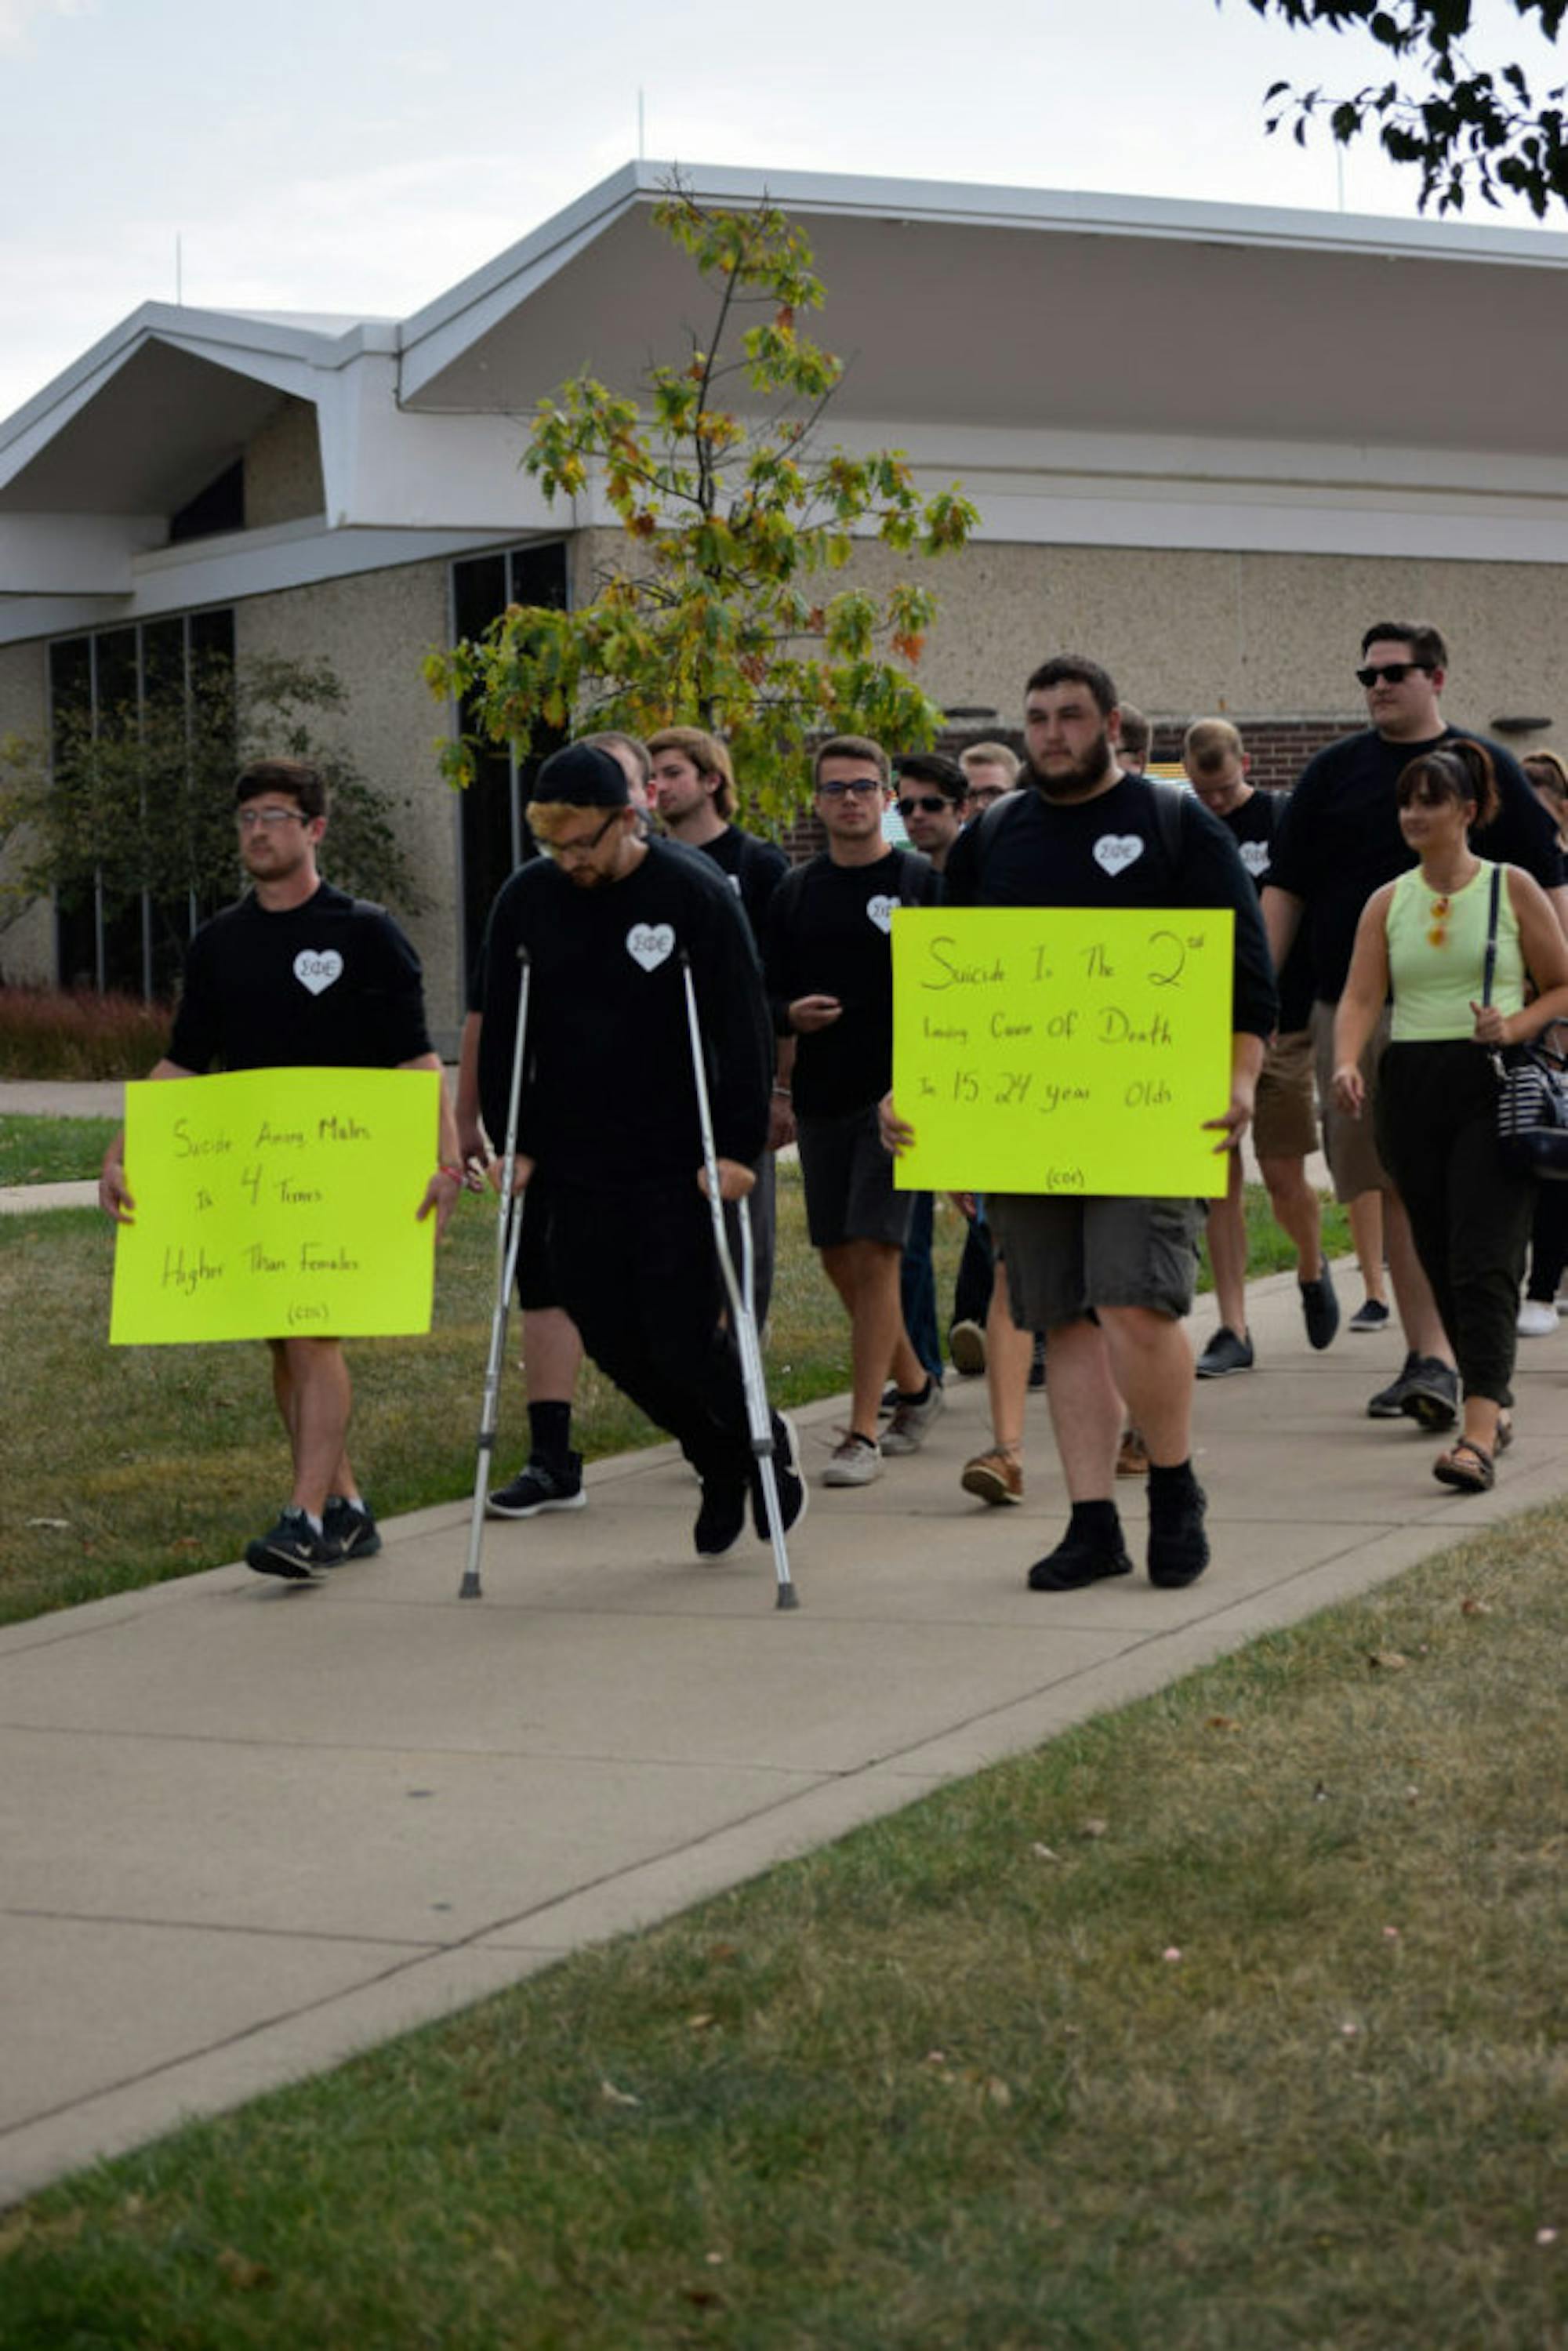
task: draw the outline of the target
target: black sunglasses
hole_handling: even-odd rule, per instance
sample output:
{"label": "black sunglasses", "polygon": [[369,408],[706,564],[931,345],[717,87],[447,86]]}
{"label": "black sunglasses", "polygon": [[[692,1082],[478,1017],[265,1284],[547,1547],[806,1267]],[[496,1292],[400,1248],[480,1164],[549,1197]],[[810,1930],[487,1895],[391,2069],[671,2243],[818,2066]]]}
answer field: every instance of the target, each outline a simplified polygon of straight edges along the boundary
{"label": "black sunglasses", "polygon": [[943,795],[917,797],[901,797],[896,803],[898,813],[905,819],[915,810],[926,813],[936,813],[956,803],[950,803]]}
{"label": "black sunglasses", "polygon": [[1414,670],[1432,674],[1434,665],[1427,663],[1405,662],[1359,667],[1354,673],[1357,682],[1364,688],[1369,688],[1380,681],[1392,684],[1401,684]]}

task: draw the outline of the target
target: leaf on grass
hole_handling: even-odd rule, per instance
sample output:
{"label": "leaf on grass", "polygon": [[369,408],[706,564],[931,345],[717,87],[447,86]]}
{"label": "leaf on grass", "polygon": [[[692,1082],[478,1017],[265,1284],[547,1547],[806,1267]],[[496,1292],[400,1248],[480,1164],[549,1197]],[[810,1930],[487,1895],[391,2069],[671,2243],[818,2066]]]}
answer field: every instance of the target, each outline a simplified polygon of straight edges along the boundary
{"label": "leaf on grass", "polygon": [[172,1551],[181,1553],[191,1553],[200,1551],[202,1547],[201,1540],[197,1537],[189,1535],[174,1539],[170,1545]]}
{"label": "leaf on grass", "polygon": [[1404,1669],[1408,1663],[1407,1656],[1396,1650],[1383,1650],[1368,1654],[1368,1667],[1374,1670],[1396,1671]]}
{"label": "leaf on grass", "polygon": [[1207,1719],[1206,1727],[1212,1730],[1236,1732],[1240,1730],[1241,1725],[1238,1719],[1224,1714],[1217,1714]]}
{"label": "leaf on grass", "polygon": [[1012,2095],[1009,2085],[998,2077],[992,2077],[986,2082],[986,2097],[990,2104],[1001,2109],[1009,2108],[1012,2103]]}
{"label": "leaf on grass", "polygon": [[1082,1823],[1080,1834],[1086,1839],[1092,1840],[1103,1837],[1108,1832],[1110,1823],[1104,1817],[1090,1816]]}
{"label": "leaf on grass", "polygon": [[639,2107],[642,2102],[636,2095],[622,2091],[607,2079],[602,2079],[600,2085],[600,2095],[604,2102],[616,2106],[632,2108]]}
{"label": "leaf on grass", "polygon": [[708,2029],[715,2024],[716,2019],[711,2012],[699,2012],[687,2019],[687,2030],[695,2032]]}
{"label": "leaf on grass", "polygon": [[53,1531],[68,1531],[71,1522],[68,1519],[40,1516],[28,1518],[25,1522],[26,1527],[32,1530]]}
{"label": "leaf on grass", "polygon": [[1461,1600],[1459,1605],[1461,1614],[1467,1616],[1479,1616],[1491,1614],[1490,1604],[1474,1595],[1466,1595]]}
{"label": "leaf on grass", "polygon": [[1179,1947],[1172,1945],[1164,1949],[1161,1956],[1165,1962],[1174,1964],[1182,1961],[1183,1954]]}
{"label": "leaf on grass", "polygon": [[1061,1858],[1047,1844],[1036,1842],[1031,1845],[1031,1851],[1034,1856],[1045,1861],[1055,1862]]}
{"label": "leaf on grass", "polygon": [[275,2282],[274,2273],[266,2263],[253,2260],[233,2248],[225,2248],[216,2256],[216,2266],[228,2283],[242,2291],[256,2291],[271,2286]]}

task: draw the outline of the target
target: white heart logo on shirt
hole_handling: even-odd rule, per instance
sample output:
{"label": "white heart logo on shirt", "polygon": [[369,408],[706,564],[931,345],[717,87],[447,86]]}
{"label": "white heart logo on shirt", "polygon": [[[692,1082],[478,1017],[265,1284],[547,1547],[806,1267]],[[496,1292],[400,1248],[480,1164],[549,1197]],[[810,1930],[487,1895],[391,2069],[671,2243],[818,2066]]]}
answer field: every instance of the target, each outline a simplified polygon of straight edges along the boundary
{"label": "white heart logo on shirt", "polygon": [[627,935],[626,945],[629,953],[643,970],[650,973],[669,957],[675,944],[674,931],[669,924],[656,925],[636,925]]}
{"label": "white heart logo on shirt", "polygon": [[868,917],[884,935],[890,935],[892,915],[901,904],[901,899],[880,893],[867,902],[865,910]]}
{"label": "white heart logo on shirt", "polygon": [[294,959],[293,969],[296,978],[314,996],[318,996],[336,982],[344,968],[342,955],[337,950],[316,951],[302,948]]}
{"label": "white heart logo on shirt", "polygon": [[1145,844],[1141,837],[1135,834],[1102,836],[1093,843],[1092,854],[1106,873],[1113,878],[1134,862],[1142,855]]}
{"label": "white heart logo on shirt", "polygon": [[1255,879],[1267,872],[1270,863],[1270,847],[1269,843],[1253,841],[1239,844],[1241,860],[1249,875]]}

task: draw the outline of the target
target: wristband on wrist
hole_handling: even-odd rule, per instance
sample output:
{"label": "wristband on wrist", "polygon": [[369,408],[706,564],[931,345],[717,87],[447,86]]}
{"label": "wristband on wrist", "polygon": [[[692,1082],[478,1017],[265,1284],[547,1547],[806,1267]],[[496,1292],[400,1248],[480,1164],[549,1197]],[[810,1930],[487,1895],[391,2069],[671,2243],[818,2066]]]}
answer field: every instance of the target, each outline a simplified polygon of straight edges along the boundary
{"label": "wristband on wrist", "polygon": [[791,1090],[789,1086],[784,1084],[775,1083],[772,1088],[773,1096],[788,1099],[791,1098]]}
{"label": "wristband on wrist", "polygon": [[460,1184],[465,1181],[465,1170],[460,1166],[445,1163],[438,1163],[436,1173],[446,1176]]}

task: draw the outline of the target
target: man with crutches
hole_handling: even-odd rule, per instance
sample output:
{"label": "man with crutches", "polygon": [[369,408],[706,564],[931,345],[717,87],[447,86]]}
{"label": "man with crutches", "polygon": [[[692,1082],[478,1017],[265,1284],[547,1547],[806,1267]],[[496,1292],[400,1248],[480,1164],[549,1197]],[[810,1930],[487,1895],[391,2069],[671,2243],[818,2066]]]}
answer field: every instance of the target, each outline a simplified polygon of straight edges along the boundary
{"label": "man with crutches", "polygon": [[[683,1447],[704,1487],[693,1539],[700,1557],[724,1556],[745,1532],[748,1499],[758,1536],[770,1539],[762,1458],[772,1458],[781,1537],[805,1507],[792,1429],[771,1412],[756,1437],[748,1415],[735,1302],[728,1320],[706,1196],[716,1182],[721,1199],[743,1198],[767,1136],[772,1068],[770,1025],[754,946],[732,891],[707,862],[639,834],[622,768],[600,747],[579,744],[553,756],[540,770],[528,815],[543,855],[506,883],[490,914],[480,976],[479,1092],[485,1129],[494,1138],[515,1131],[515,1185],[549,1186],[548,1256],[556,1294],[598,1366]],[[528,1036],[518,1057],[519,949],[528,954]],[[698,1075],[707,1096],[710,1132],[704,1134]],[[517,1075],[517,1118],[509,1120],[513,1070]]]}

